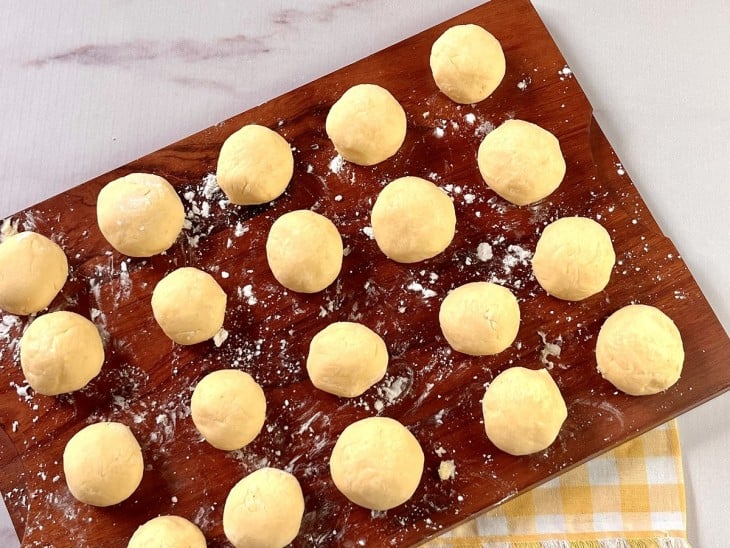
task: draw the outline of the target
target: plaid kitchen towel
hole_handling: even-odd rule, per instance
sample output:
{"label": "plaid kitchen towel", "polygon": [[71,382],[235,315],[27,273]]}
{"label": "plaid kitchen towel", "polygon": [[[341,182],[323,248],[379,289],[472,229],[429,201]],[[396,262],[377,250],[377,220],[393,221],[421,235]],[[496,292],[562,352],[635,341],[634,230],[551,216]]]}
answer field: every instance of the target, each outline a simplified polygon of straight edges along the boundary
{"label": "plaid kitchen towel", "polygon": [[429,548],[467,548],[477,547],[502,548],[687,548],[685,495],[679,439],[675,420],[666,424],[544,484],[447,533],[423,546]]}

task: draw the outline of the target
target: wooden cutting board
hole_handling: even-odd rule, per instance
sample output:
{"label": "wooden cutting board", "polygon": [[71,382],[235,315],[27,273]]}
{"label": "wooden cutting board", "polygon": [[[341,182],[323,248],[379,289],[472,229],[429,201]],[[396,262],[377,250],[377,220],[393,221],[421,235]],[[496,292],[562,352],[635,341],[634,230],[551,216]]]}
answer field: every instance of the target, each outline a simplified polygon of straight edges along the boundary
{"label": "wooden cutting board", "polygon": [[[399,546],[416,544],[726,391],[730,386],[730,341],[672,243],[663,235],[591,114],[591,106],[536,12],[526,0],[495,0],[271,101],[92,180],[11,217],[20,227],[50,235],[64,246],[73,274],[51,309],[71,309],[94,319],[105,335],[107,358],[101,375],[84,391],[52,399],[26,390],[19,366],[17,341],[29,319],[4,315],[0,322],[0,478],[0,487],[24,546],[124,546],[137,525],[158,514],[177,513],[198,523],[213,547],[226,545],[221,523],[223,503],[231,485],[264,464],[293,471],[304,487],[306,511],[296,546]],[[394,417],[406,424],[421,442],[427,458],[422,483],[410,502],[377,515],[351,504],[335,490],[328,473],[328,458],[338,434],[352,421],[377,414]],[[658,306],[674,319],[683,336],[687,358],[681,380],[664,394],[638,398],[620,394],[595,371],[594,346],[599,326],[615,309],[634,301]],[[191,226],[167,254],[146,260],[129,259],[112,252],[95,225],[95,200],[100,187],[113,179],[134,171],[154,172],[173,182],[184,200]],[[517,458],[497,450],[484,436],[480,405],[485,384],[508,366],[549,367],[567,402],[569,414],[557,442],[543,453]],[[378,192],[389,180],[407,174],[432,179],[454,198],[459,229],[452,245],[440,256],[417,265],[401,265],[385,259],[368,235],[369,211]],[[568,166],[562,187],[538,205],[517,208],[496,197],[481,181],[475,161],[478,143],[491,128],[514,116],[537,123],[558,135]],[[548,297],[532,277],[529,256],[545,223],[566,215],[591,216],[609,229],[619,258],[607,290],[585,301],[571,304]],[[141,443],[147,465],[142,484],[129,501],[100,510],[75,502],[66,488],[60,459],[65,444],[82,426],[103,419],[127,423]],[[282,290],[266,266],[264,247],[267,231],[279,214],[298,208],[311,208],[334,220],[348,250],[338,282],[318,295],[298,295]],[[408,136],[396,157],[372,168],[340,163],[323,129],[328,107],[350,86],[364,81],[385,86],[401,101],[408,115]],[[295,147],[295,176],[285,196],[261,207],[232,207],[210,181],[223,140],[242,125],[256,122],[276,129]],[[450,288],[475,280],[498,280],[519,296],[523,320],[515,345],[498,356],[475,358],[451,352],[440,334],[436,311]],[[303,367],[310,338],[325,325],[338,320],[360,321],[381,333],[392,356],[386,379],[361,397],[345,401],[313,389]],[[189,417],[190,392],[205,373],[228,366],[248,370],[264,387],[268,403],[267,423],[261,435],[246,449],[226,454],[202,442]],[[151,289],[169,270],[191,264],[211,272],[229,295],[225,326],[230,335],[219,349],[212,342],[185,348],[173,345],[153,322],[150,307]],[[500,39],[507,57],[507,75],[495,94],[476,106],[458,106],[437,92],[427,63],[431,44],[449,25],[479,23]],[[456,462],[456,478],[441,482],[436,471],[442,459]],[[490,244],[493,257],[476,253],[480,242]]]}

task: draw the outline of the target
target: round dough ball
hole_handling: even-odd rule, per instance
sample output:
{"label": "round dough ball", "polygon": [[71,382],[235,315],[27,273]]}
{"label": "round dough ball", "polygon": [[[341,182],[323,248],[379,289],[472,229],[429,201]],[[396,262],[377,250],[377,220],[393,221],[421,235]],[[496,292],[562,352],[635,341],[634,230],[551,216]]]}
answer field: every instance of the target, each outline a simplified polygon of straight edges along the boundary
{"label": "round dough ball", "polygon": [[41,311],[50,305],[65,283],[68,276],[68,262],[63,250],[56,243],[42,235],[32,232],[23,232],[6,238],[0,245],[0,309],[11,314],[26,315]]}
{"label": "round dough ball", "polygon": [[316,293],[328,287],[339,275],[343,259],[343,246],[341,237],[335,225],[326,217],[308,210],[296,210],[283,215],[274,222],[270,230],[266,244],[266,251],[268,264],[274,276],[280,284],[293,291],[304,293]]}
{"label": "round dough ball", "polygon": [[501,450],[516,456],[530,454],[544,450],[554,442],[567,416],[567,408],[559,389],[546,369],[532,370],[520,367],[510,367],[495,377],[486,390],[482,403],[483,414],[486,433],[490,441]]}
{"label": "round dough ball", "polygon": [[333,104],[326,118],[326,131],[335,148],[344,159],[359,165],[368,166],[379,163],[394,155],[400,148],[405,138],[407,125],[405,112],[397,100],[385,89],[377,85],[369,84],[360,84],[350,88]]}
{"label": "round dough ball", "polygon": [[153,292],[151,302],[154,318],[168,337],[178,344],[190,345],[211,339],[223,326],[227,300],[225,292],[211,275],[194,267],[182,267],[168,274],[157,284]]}
{"label": "round dough ball", "polygon": [[505,74],[506,64],[504,53],[498,40],[490,33],[481,27],[473,24],[453,26],[446,31],[433,43],[430,59],[431,71],[436,84],[442,92],[455,102],[465,104],[474,103],[484,100],[499,86]]}
{"label": "round dough ball", "polygon": [[223,526],[226,537],[237,548],[283,548],[295,539],[299,531],[304,512],[304,498],[299,482],[294,475],[275,468],[261,468],[242,479],[232,488],[225,502],[223,514]]}
{"label": "round dough ball", "polygon": [[547,293],[563,300],[578,301],[589,297],[603,290],[608,283],[616,258],[610,237],[605,228],[592,219],[581,217],[565,217],[550,223],[544,230],[537,244],[532,264],[536,279]]}
{"label": "round dough ball", "polygon": [[314,386],[326,392],[343,397],[352,397],[359,396],[384,377],[388,362],[388,352],[383,339],[376,333],[362,324],[351,322],[337,322],[331,324],[315,335],[311,342],[306,365],[309,376]]}
{"label": "round dough ball", "polygon": [[84,503],[100,507],[105,507],[117,504],[129,498],[140,484],[143,475],[144,465],[140,446],[131,431],[126,425],[116,422],[100,422],[85,427],[74,435],[67,443],[63,455],[63,468],[69,490],[76,499]]}
{"label": "round dough ball", "polygon": [[135,531],[126,548],[207,548],[206,540],[202,532],[195,524],[184,518],[172,515],[155,517],[142,525]]}
{"label": "round dough ball", "polygon": [[475,356],[499,354],[513,343],[518,333],[520,322],[520,309],[516,298],[509,289],[490,282],[473,282],[461,286],[450,292],[442,302],[439,313],[439,322],[443,333],[450,346],[456,351]]}
{"label": "round dough ball", "polygon": [[262,389],[249,374],[239,370],[219,370],[206,375],[196,386],[191,399],[191,413],[193,422],[198,430],[210,444],[219,449],[230,451],[240,449],[253,441],[260,432],[265,421],[266,411],[266,399]]}
{"label": "round dough ball", "polygon": [[171,247],[178,237],[183,227],[185,216],[183,204],[172,186],[163,178],[149,173],[133,173],[109,183],[100,191],[97,200],[97,221],[102,234],[112,247],[123,254],[132,257],[149,257],[160,253]]}
{"label": "round dough ball", "polygon": [[612,314],[604,323],[597,338],[596,355],[598,369],[602,376],[623,392],[636,396],[656,394],[665,390],[677,382],[682,370],[684,359],[684,352],[681,334],[671,318],[655,307],[637,304],[625,306]]}
{"label": "round dough ball", "polygon": [[252,205],[269,202],[280,196],[286,189],[292,177],[294,168],[294,159],[290,145],[280,134],[266,127],[252,124],[244,127],[230,135],[223,144],[219,155],[217,167],[217,183],[233,204]]}
{"label": "round dough ball", "polygon": [[380,192],[372,209],[371,220],[374,237],[378,246],[387,257],[401,263],[413,263],[434,257],[445,250],[451,242],[455,234],[456,220],[455,209],[453,203],[446,193],[429,181],[416,177],[409,176],[397,179],[391,182]]}
{"label": "round dough ball", "polygon": [[83,388],[99,374],[105,358],[103,343],[97,327],[91,321],[76,313],[68,311],[58,311],[43,315],[34,320],[24,333],[20,341],[20,362],[25,377],[31,387],[38,393],[50,396],[71,392]]}
{"label": "round dough ball", "polygon": [[378,511],[384,511],[403,504],[414,494],[420,482],[424,465],[424,454],[418,441],[408,429],[396,420],[384,417],[370,417],[352,423],[342,432],[335,445],[330,460],[331,475],[336,487],[351,501],[363,507]]}
{"label": "round dough ball", "polygon": [[485,137],[478,150],[478,165],[482,178],[495,193],[512,203],[520,206],[530,204],[543,199],[557,189],[565,175],[566,167],[558,139],[548,131],[534,124],[521,120],[508,120]]}

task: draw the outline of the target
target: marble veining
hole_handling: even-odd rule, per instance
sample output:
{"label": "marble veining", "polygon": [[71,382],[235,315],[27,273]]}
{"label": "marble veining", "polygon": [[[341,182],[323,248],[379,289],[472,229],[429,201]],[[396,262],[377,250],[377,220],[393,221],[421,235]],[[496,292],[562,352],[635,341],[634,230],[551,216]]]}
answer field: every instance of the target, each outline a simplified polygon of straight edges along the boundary
{"label": "marble veining", "polygon": [[266,43],[266,37],[258,37],[239,34],[239,35],[216,38],[211,41],[204,41],[191,39],[177,40],[168,43],[159,41],[132,41],[107,44],[90,44],[77,47],[48,56],[27,61],[28,65],[39,67],[52,63],[76,63],[81,65],[108,66],[112,65],[127,66],[131,63],[156,59],[163,57],[189,63],[231,57],[249,56],[269,52],[271,48]]}

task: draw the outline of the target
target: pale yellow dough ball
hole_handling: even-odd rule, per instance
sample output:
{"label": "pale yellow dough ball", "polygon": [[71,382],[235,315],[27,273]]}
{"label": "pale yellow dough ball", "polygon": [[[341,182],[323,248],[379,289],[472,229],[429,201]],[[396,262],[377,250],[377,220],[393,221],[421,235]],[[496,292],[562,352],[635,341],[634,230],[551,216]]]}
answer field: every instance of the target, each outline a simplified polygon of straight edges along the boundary
{"label": "pale yellow dough ball", "polygon": [[27,328],[20,341],[20,362],[25,377],[31,387],[38,393],[50,396],[75,391],[84,387],[99,374],[103,364],[105,355],[102,339],[97,328],[91,321],[76,313],[68,311],[57,311],[40,316]]}
{"label": "pale yellow dough ball", "polygon": [[172,186],[164,178],[148,173],[133,173],[109,183],[100,191],[97,200],[97,221],[102,234],[112,247],[123,254],[132,257],[149,257],[160,253],[171,247],[179,235],[183,227],[185,216],[183,204]]}
{"label": "pale yellow dough ball", "polygon": [[597,338],[596,355],[598,369],[602,376],[623,392],[636,396],[656,394],[669,388],[679,380],[684,363],[684,349],[680,332],[672,320],[660,310],[652,306],[636,304],[623,307],[612,314],[604,323]]}
{"label": "pale yellow dough ball", "polygon": [[284,471],[273,468],[262,468],[245,477],[234,486],[226,499],[223,514],[223,526],[226,537],[237,548],[282,548],[292,542],[298,534],[305,509],[303,494],[299,483],[295,476]]}
{"label": "pale yellow dough ball", "polygon": [[63,250],[56,243],[44,236],[33,232],[24,232],[10,236],[0,243],[0,309],[11,314],[26,315],[41,311],[50,305],[65,283],[68,276],[68,262]]}
{"label": "pale yellow dough ball", "polygon": [[335,148],[344,159],[359,165],[368,166],[379,163],[394,155],[400,148],[405,138],[407,125],[405,112],[399,103],[386,89],[374,84],[359,84],[348,89],[331,108],[326,119],[326,131]]}
{"label": "pale yellow dough ball", "polygon": [[401,263],[413,263],[434,257],[445,250],[451,242],[455,234],[456,220],[455,209],[453,203],[446,193],[429,181],[417,177],[407,176],[392,181],[380,192],[372,209],[371,220],[374,237],[378,246],[387,257]]}
{"label": "pale yellow dough ball", "polygon": [[138,528],[130,539],[127,548],[206,548],[207,544],[204,535],[198,527],[188,520],[179,516],[167,515],[151,519]]}
{"label": "pale yellow dough ball", "polygon": [[430,57],[430,65],[434,80],[439,89],[453,101],[464,104],[479,102],[488,97],[500,84],[505,74],[506,64],[504,53],[498,40],[490,33],[481,27],[473,24],[453,26],[445,31],[433,44]]}
{"label": "pale yellow dough ball", "polygon": [[543,231],[537,244],[532,263],[534,273],[537,280],[547,293],[563,300],[578,301],[589,297],[603,290],[608,284],[616,258],[610,236],[604,227],[592,219],[581,217],[565,217],[550,223]]}
{"label": "pale yellow dough ball", "polygon": [[509,289],[490,282],[473,282],[461,286],[450,292],[443,301],[439,313],[439,321],[443,334],[452,348],[463,353],[473,355],[493,355],[501,352],[513,343],[518,333],[520,321],[520,309],[516,298]]}
{"label": "pale yellow dough ball", "polygon": [[352,322],[334,322],[315,335],[310,344],[306,367],[312,383],[321,390],[342,397],[352,397],[359,396],[384,377],[388,362],[388,352],[384,341],[379,335],[364,325]]}
{"label": "pale yellow dough ball", "polygon": [[239,370],[219,370],[206,375],[195,387],[191,400],[191,416],[196,427],[211,445],[219,449],[229,451],[240,449],[253,441],[260,432],[265,421],[266,411],[266,399],[262,389],[249,374]]}
{"label": "pale yellow dough ball", "polygon": [[253,124],[245,126],[228,137],[220,150],[217,167],[217,183],[233,204],[252,205],[269,202],[280,196],[286,189],[293,175],[294,161],[290,145],[282,136],[267,127]]}
{"label": "pale yellow dough ball", "polygon": [[105,507],[117,504],[129,498],[139,485],[143,476],[144,464],[140,446],[131,431],[126,425],[116,422],[100,422],[85,427],[74,435],[67,443],[63,455],[63,467],[67,485],[72,495],[81,502],[100,507]]}
{"label": "pale yellow dough ball", "polygon": [[513,455],[526,455],[544,450],[554,442],[567,416],[567,408],[559,389],[546,369],[532,370],[521,367],[510,367],[495,377],[486,390],[482,403],[483,414],[486,433],[490,441],[501,450]]}
{"label": "pale yellow dough ball", "polygon": [[483,139],[478,151],[478,166],[482,177],[488,186],[501,197],[516,205],[522,206],[542,200],[556,190],[564,178],[566,167],[558,139],[548,131],[532,123],[517,119],[506,121]]}
{"label": "pale yellow dough ball", "polygon": [[211,275],[194,267],[182,267],[168,274],[157,284],[153,292],[151,302],[154,318],[168,337],[178,344],[191,345],[211,339],[223,326],[227,300],[225,292]]}
{"label": "pale yellow dough ball", "polygon": [[274,276],[281,285],[293,291],[304,293],[316,293],[328,287],[339,275],[343,259],[343,246],[341,237],[335,225],[326,217],[308,210],[297,210],[282,215],[272,225],[266,243],[266,252],[268,264]]}
{"label": "pale yellow dough ball", "polygon": [[372,510],[384,511],[403,504],[414,494],[421,480],[424,464],[424,454],[418,441],[408,429],[396,420],[384,417],[370,417],[350,424],[342,433],[335,444],[330,460],[330,471],[334,484],[343,495],[356,504]]}

